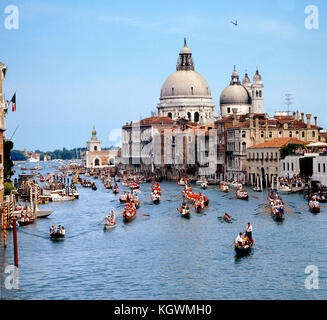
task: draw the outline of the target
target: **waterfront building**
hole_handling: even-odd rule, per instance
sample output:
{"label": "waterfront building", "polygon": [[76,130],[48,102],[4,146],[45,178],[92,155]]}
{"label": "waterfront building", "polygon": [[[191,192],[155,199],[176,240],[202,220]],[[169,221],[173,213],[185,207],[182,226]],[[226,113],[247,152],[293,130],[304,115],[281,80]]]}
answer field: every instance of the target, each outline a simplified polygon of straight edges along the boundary
{"label": "waterfront building", "polygon": [[82,153],[82,165],[88,169],[97,168],[103,168],[113,166],[115,166],[116,162],[116,158],[120,156],[120,149],[108,150],[102,150],[102,143],[97,137],[95,128],[93,127],[91,139],[86,143],[87,150]]}
{"label": "waterfront building", "polygon": [[280,149],[290,144],[300,144],[305,145],[307,143],[296,138],[285,137],[287,138],[275,138],[248,148],[246,152],[247,154],[247,182],[253,185],[260,185],[261,181],[264,187],[272,184],[272,181],[280,176],[280,162],[281,158]]}
{"label": "waterfront building", "polygon": [[214,112],[215,106],[211,96],[211,91],[207,82],[203,76],[195,70],[194,64],[191,51],[184,38],[184,47],[181,49],[175,72],[170,75],[164,83],[161,89],[160,102],[157,107],[159,117],[169,117],[173,120],[180,118],[185,118],[192,122],[203,124],[211,124],[214,120]]}
{"label": "waterfront building", "polygon": [[5,78],[7,70],[7,68],[4,64],[0,62],[0,203],[4,203],[4,141],[5,137],[6,125],[5,119],[8,108],[8,101],[5,100],[3,90],[3,82]]}
{"label": "waterfront building", "polygon": [[215,122],[215,127],[217,128],[218,140],[222,142],[219,147],[221,155],[225,155],[223,167],[220,171],[224,172],[224,179],[233,180],[239,180],[244,183],[249,182],[249,177],[247,173],[247,149],[251,147],[275,138],[296,138],[301,141],[316,142],[320,140],[319,132],[321,129],[317,123],[317,117],[314,117],[315,122],[311,125],[311,114],[306,115],[307,122],[304,121],[304,113],[301,113],[301,120],[298,112],[288,113],[290,112],[276,112],[273,118],[266,114],[251,114],[239,115],[234,107],[233,114],[225,118],[220,119]]}

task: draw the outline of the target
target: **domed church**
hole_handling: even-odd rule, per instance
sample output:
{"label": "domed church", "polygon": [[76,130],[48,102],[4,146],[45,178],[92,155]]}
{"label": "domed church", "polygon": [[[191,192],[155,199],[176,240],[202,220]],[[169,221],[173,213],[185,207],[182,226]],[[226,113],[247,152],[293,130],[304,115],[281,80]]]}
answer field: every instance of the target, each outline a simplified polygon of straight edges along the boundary
{"label": "domed church", "polygon": [[161,89],[160,102],[157,107],[158,109],[158,115],[162,117],[169,117],[175,120],[179,118],[184,118],[197,123],[204,124],[213,123],[214,119],[214,110],[215,106],[211,96],[211,90],[206,80],[202,76],[202,75],[195,71],[191,50],[186,43],[186,39],[184,39],[184,45],[179,54],[179,58],[177,64],[176,71],[167,78]]}
{"label": "domed church", "polygon": [[246,73],[241,85],[235,65],[234,70],[231,76],[231,80],[229,86],[225,88],[221,94],[220,99],[220,114],[223,118],[233,114],[233,109],[237,109],[237,114],[260,113],[264,113],[263,102],[263,90],[264,86],[262,83],[262,78],[258,70],[256,72],[253,78],[253,82],[251,85],[251,81],[247,73]]}

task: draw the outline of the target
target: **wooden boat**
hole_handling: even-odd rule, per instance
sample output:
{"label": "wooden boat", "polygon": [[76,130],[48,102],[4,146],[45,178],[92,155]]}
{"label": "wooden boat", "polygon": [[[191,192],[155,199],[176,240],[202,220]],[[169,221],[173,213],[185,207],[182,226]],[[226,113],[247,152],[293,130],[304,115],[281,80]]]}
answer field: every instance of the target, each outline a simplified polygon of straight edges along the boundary
{"label": "wooden boat", "polygon": [[223,217],[223,220],[227,222],[228,223],[232,223],[232,220],[230,216],[226,213],[225,214]]}
{"label": "wooden boat", "polygon": [[181,204],[178,210],[182,217],[186,218],[190,218],[190,214],[189,209],[184,209],[183,211],[182,206]]}
{"label": "wooden boat", "polygon": [[108,189],[112,189],[113,188],[111,183],[109,182],[105,184],[105,188]]}
{"label": "wooden boat", "polygon": [[135,189],[139,189],[139,185],[136,183],[130,183],[129,188],[133,190]]}
{"label": "wooden boat", "polygon": [[318,201],[312,201],[312,199],[309,203],[309,208],[310,212],[314,213],[315,214],[320,212],[320,205]]}
{"label": "wooden boat", "polygon": [[63,240],[65,237],[66,236],[58,232],[54,232],[56,233],[50,233],[50,238],[53,240]]}
{"label": "wooden boat", "polygon": [[136,207],[133,211],[132,209],[130,213],[130,211],[126,212],[126,209],[123,213],[123,217],[125,222],[130,222],[135,218],[136,214]]}
{"label": "wooden boat", "polygon": [[119,189],[117,185],[116,187],[112,187],[114,188],[112,189],[114,194],[118,194],[119,193]]}
{"label": "wooden boat", "polygon": [[242,256],[250,254],[252,251],[252,244],[248,245],[246,245],[240,246],[235,244],[234,247],[235,251],[238,256]]}
{"label": "wooden boat", "polygon": [[237,190],[236,193],[236,198],[239,199],[244,200],[248,200],[249,197],[247,192],[244,190]]}
{"label": "wooden boat", "polygon": [[153,193],[152,191],[151,195],[151,199],[153,202],[153,203],[157,205],[160,204],[160,194],[156,193]]}
{"label": "wooden boat", "polygon": [[34,223],[34,218],[29,218],[29,219],[27,222],[25,218],[24,221],[20,220],[18,220],[19,226],[26,226],[30,224]]}
{"label": "wooden boat", "polygon": [[220,184],[219,189],[220,187],[220,191],[225,192],[229,192],[229,188],[228,185],[224,184]]}
{"label": "wooden boat", "polygon": [[205,190],[207,189],[208,183],[206,182],[202,182],[201,184],[201,188]]}
{"label": "wooden boat", "polygon": [[204,204],[205,203],[199,201],[195,202],[195,205],[194,205],[198,213],[202,213],[204,208]]}
{"label": "wooden boat", "polygon": [[92,190],[95,190],[93,191],[97,190],[97,189],[96,185],[92,185]]}
{"label": "wooden boat", "polygon": [[114,222],[106,222],[104,225],[104,229],[109,230],[107,229],[112,229],[116,227],[116,222],[112,223]]}

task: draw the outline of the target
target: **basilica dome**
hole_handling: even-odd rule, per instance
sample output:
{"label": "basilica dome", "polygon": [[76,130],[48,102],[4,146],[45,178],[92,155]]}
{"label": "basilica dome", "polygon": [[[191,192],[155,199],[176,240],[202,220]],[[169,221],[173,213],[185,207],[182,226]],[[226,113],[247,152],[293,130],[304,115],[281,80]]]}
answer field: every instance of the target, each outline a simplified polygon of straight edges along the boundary
{"label": "basilica dome", "polygon": [[191,49],[186,44],[186,40],[184,40],[184,47],[180,50],[179,57],[176,68],[176,71],[169,76],[164,83],[161,89],[160,98],[160,102],[157,107],[159,116],[168,117],[172,118],[174,120],[183,117],[195,122],[199,122],[203,124],[207,123],[211,123],[214,117],[214,104],[212,100],[210,88],[207,82],[201,74],[194,70],[194,66]]}

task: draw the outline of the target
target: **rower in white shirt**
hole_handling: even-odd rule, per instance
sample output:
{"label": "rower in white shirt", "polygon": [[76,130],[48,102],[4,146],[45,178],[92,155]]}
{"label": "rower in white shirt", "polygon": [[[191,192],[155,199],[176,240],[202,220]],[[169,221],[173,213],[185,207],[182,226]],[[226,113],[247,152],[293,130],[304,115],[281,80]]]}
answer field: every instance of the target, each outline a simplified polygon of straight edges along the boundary
{"label": "rower in white shirt", "polygon": [[239,233],[239,234],[235,240],[235,244],[241,246],[243,245],[243,242],[242,233]]}
{"label": "rower in white shirt", "polygon": [[252,236],[253,228],[251,224],[249,223],[251,222],[249,222],[245,232],[246,232],[246,236],[248,237],[249,241],[251,241],[253,245],[253,239]]}

